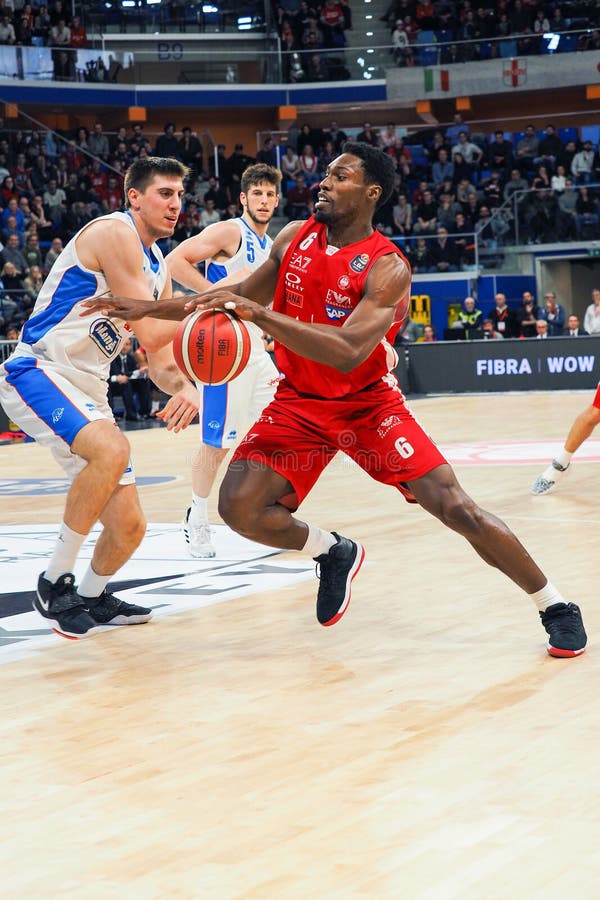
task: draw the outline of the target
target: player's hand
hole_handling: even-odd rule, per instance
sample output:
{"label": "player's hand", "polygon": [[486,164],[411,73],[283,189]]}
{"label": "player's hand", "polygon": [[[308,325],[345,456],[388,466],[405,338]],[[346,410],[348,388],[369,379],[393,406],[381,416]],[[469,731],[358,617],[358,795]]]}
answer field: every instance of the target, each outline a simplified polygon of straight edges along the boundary
{"label": "player's hand", "polygon": [[199,406],[199,397],[197,389],[193,385],[189,384],[179,392],[170,397],[164,408],[156,415],[167,424],[167,430],[171,430],[177,433],[189,426],[194,419],[198,412]]}
{"label": "player's hand", "polygon": [[185,305],[186,310],[193,311],[206,309],[219,308],[234,312],[240,318],[245,320],[254,321],[257,315],[264,311],[264,307],[254,301],[222,289],[216,289],[212,291],[206,291],[197,298],[191,297]]}
{"label": "player's hand", "polygon": [[79,315],[83,317],[99,313],[108,316],[124,320],[138,320],[150,315],[157,305],[152,301],[130,298],[110,296],[112,297],[105,297],[91,298],[82,302],[83,311]]}

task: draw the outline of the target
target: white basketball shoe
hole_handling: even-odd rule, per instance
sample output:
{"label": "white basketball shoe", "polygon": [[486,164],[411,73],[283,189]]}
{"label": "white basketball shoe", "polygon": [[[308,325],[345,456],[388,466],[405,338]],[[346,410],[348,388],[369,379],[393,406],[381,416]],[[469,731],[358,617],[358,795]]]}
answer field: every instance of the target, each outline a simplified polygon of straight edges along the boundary
{"label": "white basketball shoe", "polygon": [[562,478],[568,470],[570,464],[564,467],[554,459],[551,464],[534,482],[530,491],[535,495],[540,495],[549,493],[554,489],[558,481]]}
{"label": "white basketball shoe", "polygon": [[184,536],[187,543],[190,555],[195,558],[214,558],[216,555],[216,551],[212,541],[213,530],[207,522],[196,524],[190,521],[191,506],[186,512],[182,525]]}

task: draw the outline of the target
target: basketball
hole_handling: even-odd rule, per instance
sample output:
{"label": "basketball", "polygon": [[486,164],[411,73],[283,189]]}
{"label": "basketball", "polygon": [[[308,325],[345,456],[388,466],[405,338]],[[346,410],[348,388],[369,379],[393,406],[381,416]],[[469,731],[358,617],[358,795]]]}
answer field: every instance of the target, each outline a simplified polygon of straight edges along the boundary
{"label": "basketball", "polygon": [[243,371],[249,359],[251,344],[250,335],[243,321],[225,310],[219,309],[198,310],[187,316],[178,326],[173,342],[173,349],[176,362],[185,375],[194,381],[209,385],[221,385],[234,379]]}

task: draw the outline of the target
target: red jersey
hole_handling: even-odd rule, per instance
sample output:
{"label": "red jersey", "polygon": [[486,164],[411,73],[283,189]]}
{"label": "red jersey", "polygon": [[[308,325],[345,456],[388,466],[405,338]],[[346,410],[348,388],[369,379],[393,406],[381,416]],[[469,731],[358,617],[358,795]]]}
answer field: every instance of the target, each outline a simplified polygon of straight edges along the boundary
{"label": "red jersey", "polygon": [[[361,300],[369,271],[377,259],[384,255],[395,253],[410,267],[404,256],[392,242],[376,230],[366,239],[338,249],[327,245],[327,226],[310,217],[300,229],[290,245],[282,261],[279,280],[273,303],[274,310],[303,322],[325,324],[340,328]],[[343,373],[333,367],[304,358],[276,341],[275,346],[276,363],[285,380],[285,385],[293,388],[296,392],[328,398],[341,397],[358,391],[378,381],[396,366],[397,357],[392,345],[401,322],[396,320],[390,330],[365,361],[349,373]],[[399,297],[399,302],[407,298]]]}

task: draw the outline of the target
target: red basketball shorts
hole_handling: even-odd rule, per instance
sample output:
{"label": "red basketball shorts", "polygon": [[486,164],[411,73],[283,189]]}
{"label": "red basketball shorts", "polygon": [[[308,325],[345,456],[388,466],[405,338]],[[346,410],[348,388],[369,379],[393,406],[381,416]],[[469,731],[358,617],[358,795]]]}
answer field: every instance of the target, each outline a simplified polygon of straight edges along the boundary
{"label": "red basketball shorts", "polygon": [[234,453],[231,463],[241,459],[269,467],[291,483],[295,493],[280,500],[291,509],[296,509],[312,488],[325,468],[338,451],[343,451],[376,481],[395,486],[409,502],[416,502],[406,482],[419,478],[446,461],[431,438],[426,434],[407,407],[394,376],[389,377],[358,393],[337,399],[326,399],[298,394],[281,382],[273,400],[265,409]]}
{"label": "red basketball shorts", "polygon": [[592,405],[597,408],[600,409],[600,384],[599,384],[596,391]]}

